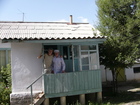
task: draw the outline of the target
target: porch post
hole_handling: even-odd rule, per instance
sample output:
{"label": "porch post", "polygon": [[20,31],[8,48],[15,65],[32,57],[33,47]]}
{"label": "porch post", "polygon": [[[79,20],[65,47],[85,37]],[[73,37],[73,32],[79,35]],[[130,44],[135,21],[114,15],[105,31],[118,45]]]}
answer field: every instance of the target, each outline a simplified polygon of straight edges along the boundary
{"label": "porch post", "polygon": [[100,65],[99,56],[99,45],[97,44],[96,46],[97,50],[96,48],[97,54],[97,59],[96,59],[98,63],[97,68],[100,69]]}
{"label": "porch post", "polygon": [[98,103],[102,102],[102,92],[97,92],[97,101]]}
{"label": "porch post", "polygon": [[83,105],[85,105],[85,94],[81,94],[79,97],[80,99],[80,103]]}
{"label": "porch post", "polygon": [[75,71],[75,67],[74,60],[74,46],[72,44],[72,57],[73,69],[73,73]]}
{"label": "porch post", "polygon": [[49,98],[46,98],[44,102],[43,101],[43,105],[49,105]]}
{"label": "porch post", "polygon": [[60,97],[60,104],[62,105],[66,105],[66,97],[64,96],[62,97]]}

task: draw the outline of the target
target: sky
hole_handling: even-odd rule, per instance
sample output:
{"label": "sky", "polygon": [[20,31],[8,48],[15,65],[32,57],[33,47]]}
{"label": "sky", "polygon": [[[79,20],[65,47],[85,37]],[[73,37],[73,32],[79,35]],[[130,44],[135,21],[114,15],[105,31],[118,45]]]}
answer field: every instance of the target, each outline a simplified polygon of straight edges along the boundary
{"label": "sky", "polygon": [[69,16],[72,15],[73,15],[73,21],[76,22],[82,22],[87,23],[87,22],[93,25],[94,25],[98,22],[97,13],[98,8],[97,8],[95,0],[0,0],[0,21],[22,21],[23,19],[23,13],[25,14],[24,17],[24,21],[39,22],[55,22],[55,21],[59,22],[66,21],[64,22],[69,21]]}

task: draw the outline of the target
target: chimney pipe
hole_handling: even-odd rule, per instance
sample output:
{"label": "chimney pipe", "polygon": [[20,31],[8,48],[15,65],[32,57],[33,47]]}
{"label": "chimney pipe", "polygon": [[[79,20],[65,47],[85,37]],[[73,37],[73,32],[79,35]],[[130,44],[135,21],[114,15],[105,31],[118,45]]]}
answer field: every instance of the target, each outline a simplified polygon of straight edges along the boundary
{"label": "chimney pipe", "polygon": [[73,24],[73,18],[71,14],[70,17],[70,24]]}

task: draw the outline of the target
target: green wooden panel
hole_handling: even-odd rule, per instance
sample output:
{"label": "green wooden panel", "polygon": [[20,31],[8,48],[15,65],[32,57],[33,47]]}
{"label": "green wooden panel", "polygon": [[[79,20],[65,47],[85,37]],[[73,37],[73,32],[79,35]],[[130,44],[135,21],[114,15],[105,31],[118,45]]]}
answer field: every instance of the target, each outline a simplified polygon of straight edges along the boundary
{"label": "green wooden panel", "polygon": [[71,59],[69,60],[64,60],[66,67],[66,72],[72,72],[73,71],[73,67],[72,64],[73,66],[72,61]]}
{"label": "green wooden panel", "polygon": [[101,71],[99,70],[90,70],[86,71],[83,71],[67,73],[51,74],[46,74],[44,78],[45,94],[45,96],[49,98],[52,97],[66,96],[82,94],[97,92],[98,92],[102,91],[101,82]]}
{"label": "green wooden panel", "polygon": [[79,65],[79,60],[80,59],[76,58],[75,57],[74,62],[75,71],[79,71],[79,67],[80,63]]}

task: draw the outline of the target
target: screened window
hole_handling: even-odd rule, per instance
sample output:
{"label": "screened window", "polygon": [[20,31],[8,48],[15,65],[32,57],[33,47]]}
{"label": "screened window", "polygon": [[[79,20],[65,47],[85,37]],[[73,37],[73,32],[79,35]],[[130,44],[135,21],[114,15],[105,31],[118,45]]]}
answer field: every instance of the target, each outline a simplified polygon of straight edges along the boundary
{"label": "screened window", "polygon": [[3,66],[7,66],[5,65],[11,62],[11,53],[10,49],[0,49],[0,68]]}

